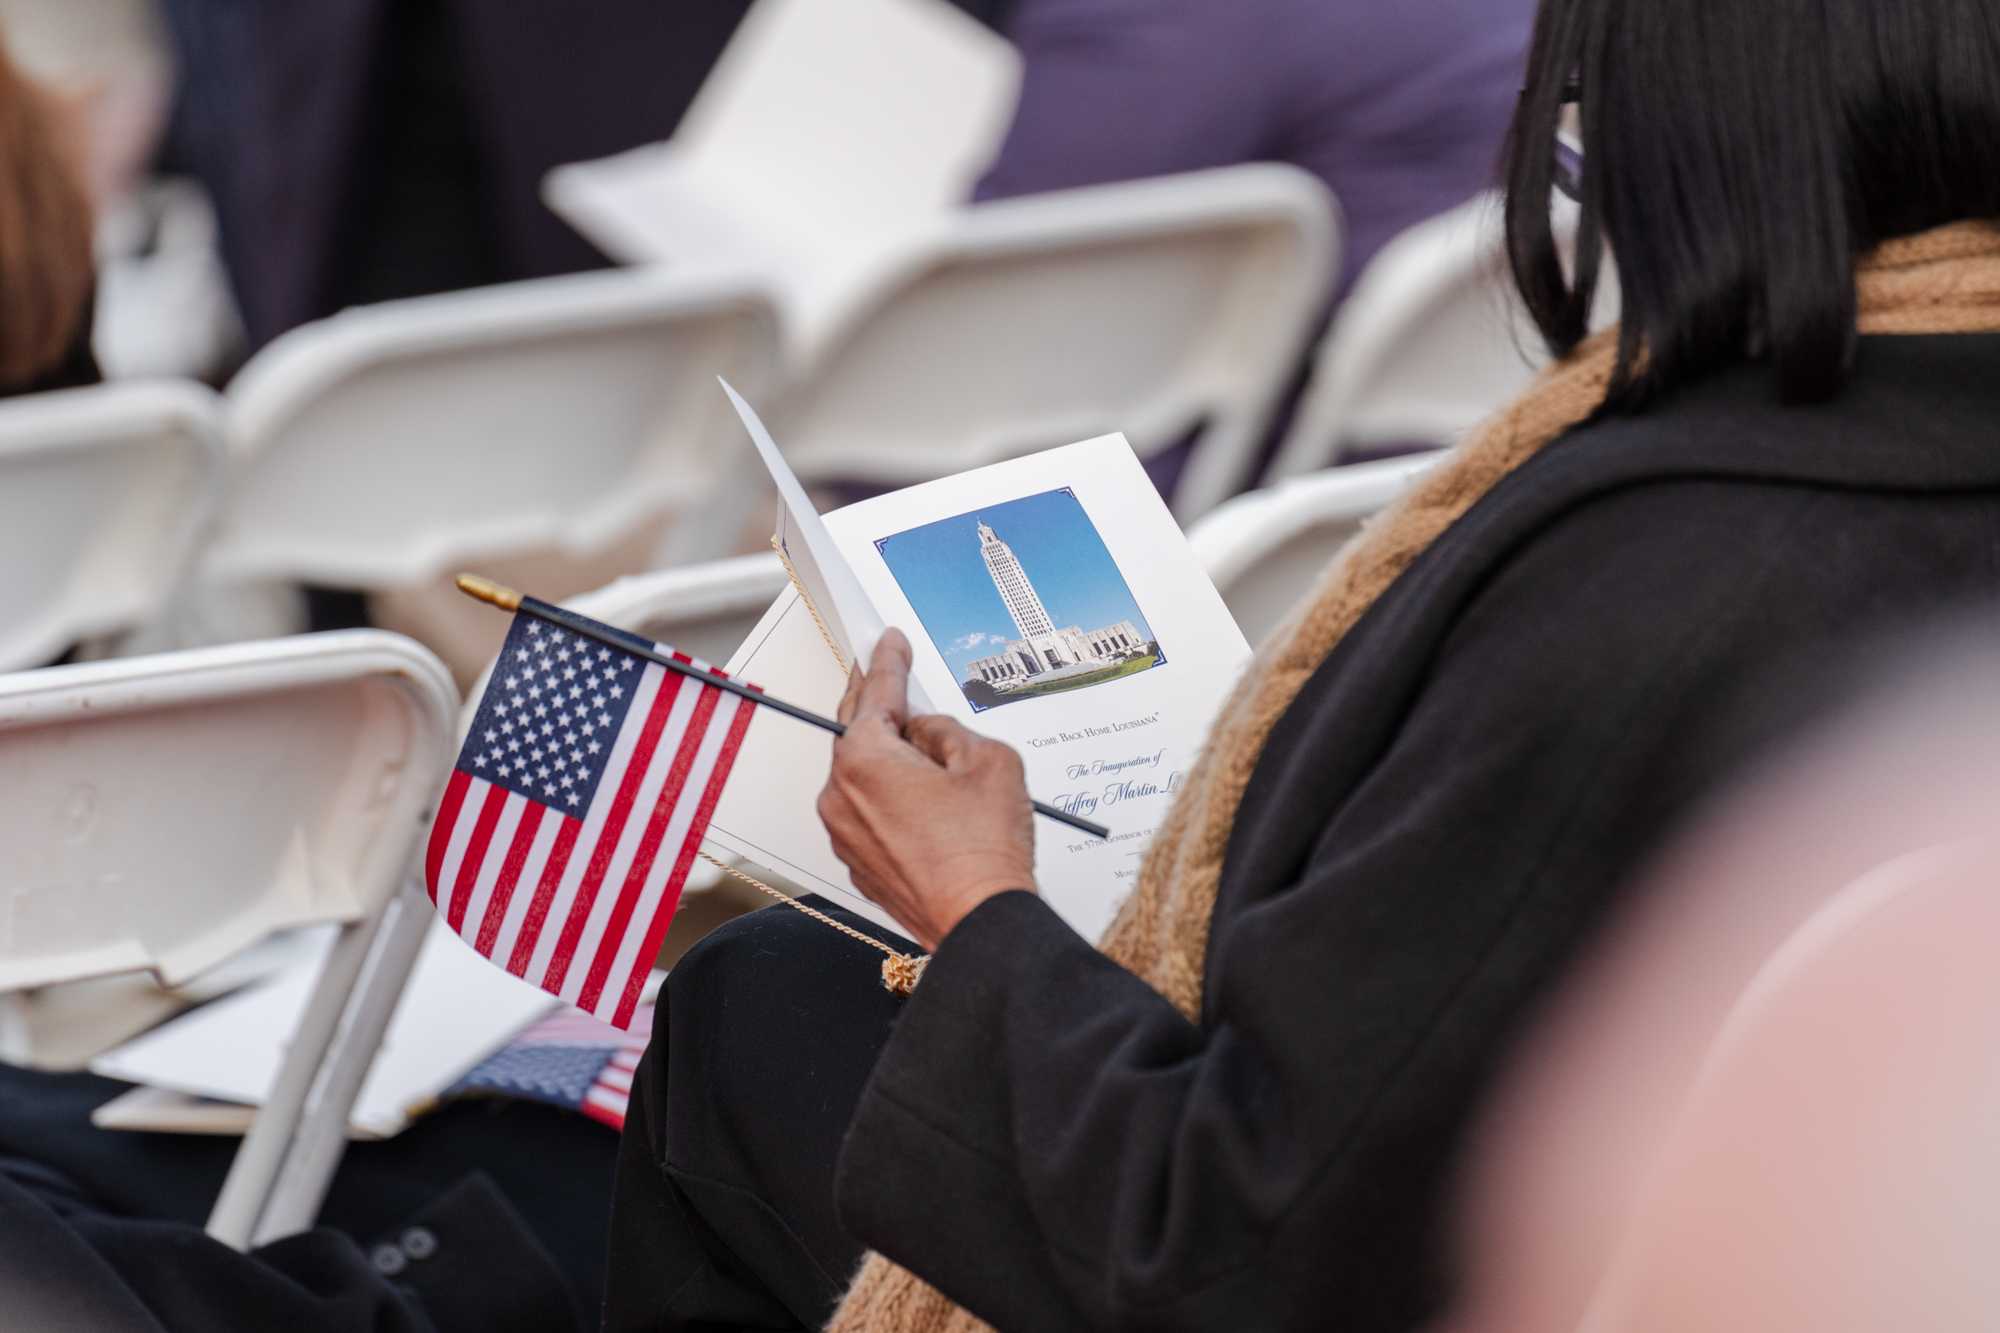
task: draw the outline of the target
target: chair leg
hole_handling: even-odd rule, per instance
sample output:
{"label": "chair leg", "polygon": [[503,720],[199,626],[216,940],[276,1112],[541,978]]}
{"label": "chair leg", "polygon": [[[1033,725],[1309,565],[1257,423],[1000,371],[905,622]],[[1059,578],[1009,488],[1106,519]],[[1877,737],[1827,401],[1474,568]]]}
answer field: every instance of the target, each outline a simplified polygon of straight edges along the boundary
{"label": "chair leg", "polygon": [[211,1236],[242,1251],[251,1247],[281,1170],[292,1150],[307,1101],[379,931],[383,915],[381,911],[343,928],[329,953],[310,1002],[294,1032],[279,1074],[237,1153],[207,1224]]}
{"label": "chair leg", "polygon": [[422,890],[413,880],[399,897],[386,906],[373,959],[349,1008],[348,1019],[329,1054],[252,1237],[260,1245],[307,1229],[313,1224],[345,1150],[351,1112],[436,916]]}

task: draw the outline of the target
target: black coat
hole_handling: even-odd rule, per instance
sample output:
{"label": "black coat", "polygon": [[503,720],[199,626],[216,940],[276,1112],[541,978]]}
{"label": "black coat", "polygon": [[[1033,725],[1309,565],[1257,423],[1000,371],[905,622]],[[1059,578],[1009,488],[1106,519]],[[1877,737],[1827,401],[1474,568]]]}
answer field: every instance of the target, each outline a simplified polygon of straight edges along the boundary
{"label": "black coat", "polygon": [[2000,336],[1865,339],[1856,384],[1826,407],[1778,408],[1765,372],[1745,369],[1680,394],[1648,415],[1579,429],[1494,489],[1383,596],[1312,678],[1273,734],[1239,810],[1220,882],[1200,1022],[1193,1024],[1023,892],[991,899],[948,936],[875,1067],[850,1130],[836,1179],[843,1223],[1002,1329],[1412,1329],[1444,1300],[1450,1181],[1468,1124],[1521,1026],[1662,834],[1786,719],[1726,706],[1734,688],[1782,656],[1825,650],[1902,617],[2000,591]]}
{"label": "black coat", "polygon": [[459,1101],[432,1112],[391,1140],[349,1144],[322,1210],[319,1228],[243,1255],[207,1238],[201,1230],[238,1145],[234,1138],[106,1131],[90,1124],[90,1111],[126,1086],[85,1074],[54,1074],[0,1066],[0,1333],[65,1330],[230,1333],[549,1333],[594,1326],[603,1277],[603,1230],[614,1141],[601,1125],[552,1107],[517,1101]]}
{"label": "black coat", "polygon": [[284,1239],[245,1256],[183,1224],[116,1216],[69,1194],[66,1183],[37,1167],[11,1161],[0,1168],[0,1306],[0,1327],[15,1330],[139,1333],[438,1333],[455,1329],[542,1333],[574,1326],[559,1276],[491,1181],[476,1176],[440,1198],[367,1256],[346,1236],[322,1228]]}

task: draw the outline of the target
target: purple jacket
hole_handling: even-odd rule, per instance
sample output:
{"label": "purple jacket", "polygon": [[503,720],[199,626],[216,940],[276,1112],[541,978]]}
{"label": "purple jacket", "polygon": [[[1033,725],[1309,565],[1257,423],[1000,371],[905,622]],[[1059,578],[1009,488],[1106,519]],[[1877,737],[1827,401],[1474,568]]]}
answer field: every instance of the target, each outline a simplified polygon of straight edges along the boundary
{"label": "purple jacket", "polygon": [[976,197],[986,199],[1253,161],[1282,161],[1310,171],[1332,188],[1346,216],[1346,245],[1334,296],[1343,295],[1363,266],[1398,231],[1461,202],[1493,183],[1501,139],[1518,95],[1535,0],[1017,0],[1008,30],[1025,56],[1025,79],[1018,114]]}

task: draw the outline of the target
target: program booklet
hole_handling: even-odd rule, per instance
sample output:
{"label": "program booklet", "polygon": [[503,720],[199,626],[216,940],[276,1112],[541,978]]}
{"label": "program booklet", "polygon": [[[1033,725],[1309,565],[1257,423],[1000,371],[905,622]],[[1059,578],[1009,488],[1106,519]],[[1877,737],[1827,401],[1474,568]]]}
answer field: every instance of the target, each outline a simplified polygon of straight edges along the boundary
{"label": "program booklet", "polygon": [[[913,645],[911,711],[945,713],[1020,751],[1030,796],[1110,828],[1104,840],[1037,816],[1036,880],[1044,899],[1080,933],[1095,940],[1133,886],[1143,852],[1194,762],[1213,717],[1247,664],[1250,648],[1122,435],[1105,436],[912,487],[819,515],[752,410],[730,392],[780,493],[777,541],[797,585],[778,597],[726,668],[777,697],[831,716],[846,686],[845,662],[866,661],[886,626],[900,627]],[[893,928],[902,928],[852,886],[814,811],[831,764],[831,735],[764,709],[749,732],[707,834],[711,850],[747,861]]]}

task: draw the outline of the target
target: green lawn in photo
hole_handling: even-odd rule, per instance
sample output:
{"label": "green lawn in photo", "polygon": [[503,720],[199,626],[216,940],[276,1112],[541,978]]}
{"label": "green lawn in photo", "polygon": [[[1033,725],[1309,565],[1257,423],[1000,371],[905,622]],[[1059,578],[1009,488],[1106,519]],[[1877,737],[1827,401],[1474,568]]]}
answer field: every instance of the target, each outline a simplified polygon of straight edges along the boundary
{"label": "green lawn in photo", "polygon": [[1118,663],[1103,670],[1070,677],[1040,685],[1030,685],[1006,692],[1005,697],[1010,701],[1038,695],[1058,693],[1091,686],[1146,670],[1157,664],[1158,654],[1149,654]]}

